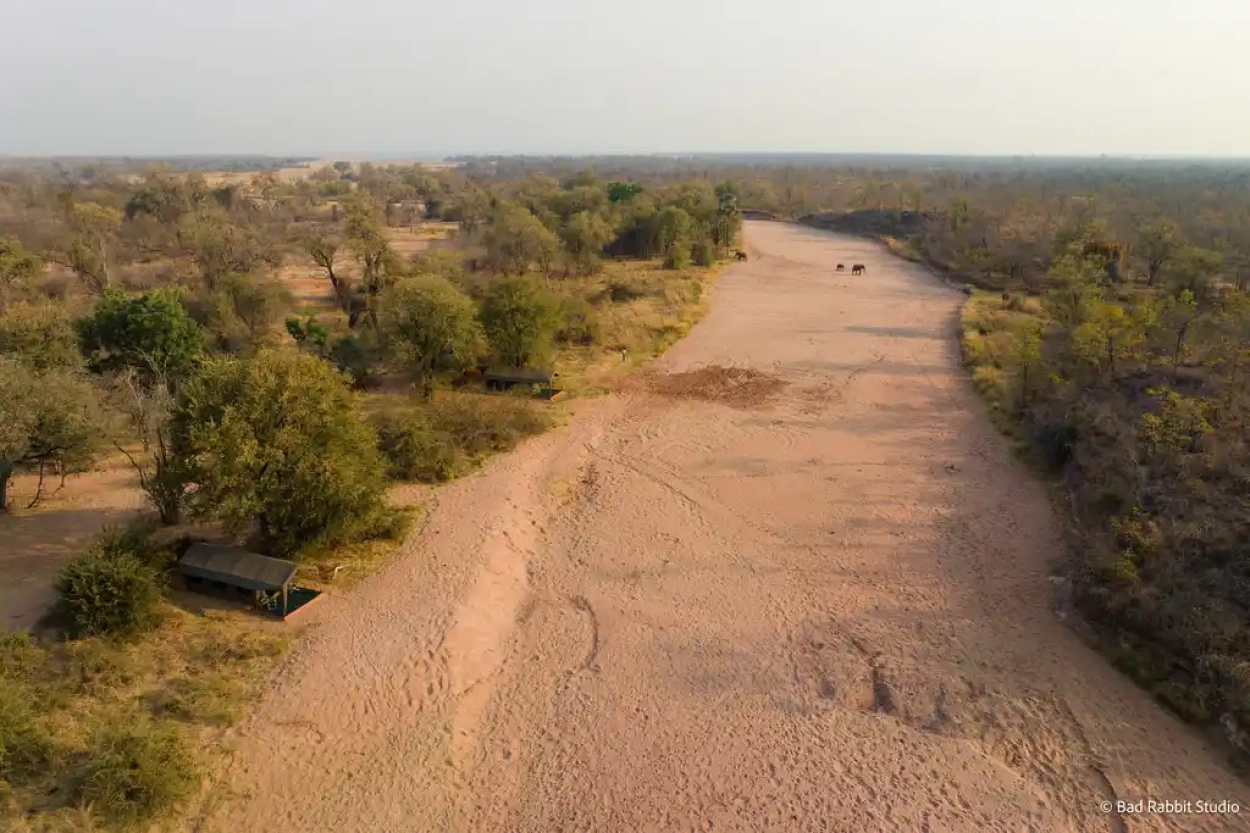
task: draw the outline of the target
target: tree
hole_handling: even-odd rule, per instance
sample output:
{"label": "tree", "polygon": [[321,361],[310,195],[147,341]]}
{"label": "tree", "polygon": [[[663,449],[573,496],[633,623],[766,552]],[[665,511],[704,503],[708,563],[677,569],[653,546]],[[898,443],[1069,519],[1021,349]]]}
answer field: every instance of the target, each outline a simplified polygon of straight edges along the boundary
{"label": "tree", "polygon": [[82,281],[89,291],[101,293],[111,285],[112,276],[110,263],[121,222],[121,212],[93,202],[75,203],[71,201],[67,209],[67,237],[63,245],[50,252],[48,258],[71,269]]}
{"label": "tree", "polygon": [[[18,240],[0,237],[0,293],[10,288],[23,286],[34,280],[42,270],[42,263],[36,255],[25,250]],[[0,294],[0,302],[4,299]]]}
{"label": "tree", "polygon": [[383,463],[376,448],[376,436],[365,423],[358,398],[349,390],[347,378],[317,357],[290,351],[267,350],[250,359],[219,358],[206,361],[198,374],[180,389],[171,424],[172,443],[192,485],[187,504],[194,517],[219,520],[231,534],[243,533],[254,521],[259,527],[260,546],[270,554],[289,555],[358,538],[376,532],[383,513]]}
{"label": "tree", "polygon": [[274,248],[254,227],[237,225],[225,212],[215,209],[201,211],[187,218],[179,232],[180,241],[198,268],[205,284],[212,289],[222,277],[233,274],[247,274],[265,267],[277,267],[281,261]]}
{"label": "tree", "polygon": [[614,232],[610,224],[599,215],[584,210],[573,215],[560,232],[566,250],[580,273],[585,274],[592,274],[597,271],[600,265],[600,256],[604,247],[614,238]]}
{"label": "tree", "polygon": [[305,250],[316,265],[325,271],[340,305],[346,305],[349,297],[348,288],[346,284],[335,271],[335,259],[344,243],[342,233],[333,227],[325,224],[313,224],[302,233],[302,242]]}
{"label": "tree", "polygon": [[[711,241],[717,254],[723,254],[733,243],[741,229],[742,221],[738,207],[736,191],[724,184],[717,189],[718,204],[715,218],[711,225]],[[710,266],[710,261],[700,264]]]}
{"label": "tree", "polygon": [[1047,275],[1046,309],[1050,317],[1061,326],[1067,329],[1074,329],[1087,319],[1091,306],[1102,301],[1101,279],[1104,271],[1095,263],[1076,256],[1068,255],[1055,262]]}
{"label": "tree", "polygon": [[1191,246],[1186,246],[1176,252],[1164,272],[1167,278],[1169,290],[1176,296],[1187,290],[1199,298],[1204,298],[1209,292],[1224,263],[1224,255],[1217,251]]}
{"label": "tree", "polygon": [[644,258],[655,257],[661,250],[660,231],[657,221],[657,209],[654,201],[648,194],[641,194],[627,204],[619,220],[616,238],[608,248],[613,254]]}
{"label": "tree", "polygon": [[697,235],[691,247],[691,260],[696,266],[709,267],[715,263],[717,254],[717,247],[709,233],[704,232]]}
{"label": "tree", "polygon": [[[160,378],[153,380],[134,369],[125,369],[110,380],[108,403],[113,411],[121,415],[124,421],[124,432],[113,440],[113,445],[127,458],[138,475],[141,488],[158,513],[162,523],[169,525],[180,523],[187,479],[186,473],[175,454],[169,436],[169,423],[174,399],[168,381]],[[140,441],[141,447],[138,455],[131,451],[129,441],[136,438]]]}
{"label": "tree", "polygon": [[202,354],[205,346],[203,333],[181,304],[176,290],[160,289],[134,296],[115,289],[105,293],[88,316],[79,321],[78,328],[83,350],[95,370],[103,372],[133,368],[144,374],[176,380],[186,375]]}
{"label": "tree", "polygon": [[0,357],[0,511],[7,507],[7,487],[12,474],[18,465],[37,465],[40,477],[36,493],[30,505],[34,505],[42,498],[44,468],[50,464],[59,464],[63,472],[82,467],[89,463],[96,449],[99,436],[98,398],[93,388],[78,374],[64,369],[51,369],[40,372],[21,362],[8,357]]}
{"label": "tree", "polygon": [[502,274],[524,274],[536,263],[546,272],[559,249],[559,239],[535,216],[523,208],[514,204],[504,204],[499,206],[491,223],[486,230],[483,241],[487,250],[487,261],[494,270]]}
{"label": "tree", "polygon": [[282,285],[272,278],[250,274],[228,273],[218,279],[215,286],[200,295],[193,303],[197,310],[198,319],[211,335],[218,349],[228,352],[238,352],[254,348],[268,340],[275,331],[279,317],[290,300]]}
{"label": "tree", "polygon": [[613,181],[608,183],[607,188],[607,196],[609,203],[614,205],[623,202],[628,202],[643,191],[642,187],[632,182]]}
{"label": "tree", "polygon": [[544,361],[550,354],[554,336],[561,323],[559,305],[555,298],[540,284],[529,278],[521,276],[501,279],[492,286],[481,311],[481,319],[488,339],[499,361],[507,366],[520,367]]}
{"label": "tree", "polygon": [[81,366],[82,360],[77,333],[73,321],[64,305],[48,301],[9,305],[0,316],[0,354],[18,358],[37,371],[53,368],[76,368]]}
{"label": "tree", "polygon": [[432,375],[438,370],[459,368],[467,365],[475,359],[482,343],[482,331],[473,302],[444,277],[424,275],[404,280],[387,291],[380,305],[381,329],[426,395],[430,395]]}
{"label": "tree", "polygon": [[1159,309],[1158,322],[1159,328],[1167,340],[1174,376],[1179,372],[1179,368],[1185,358],[1188,339],[1196,325],[1206,317],[1206,312],[1198,304],[1193,292],[1188,289],[1182,289],[1179,294],[1165,299]]}
{"label": "tree", "polygon": [[687,267],[690,263],[692,227],[692,221],[688,212],[676,206],[669,206],[660,211],[656,217],[657,235],[664,258],[664,267],[671,269],[679,269]]}
{"label": "tree", "polygon": [[1104,301],[1100,301],[1090,304],[1084,315],[1084,321],[1073,329],[1071,336],[1076,354],[1088,363],[1113,374],[1117,372],[1117,362],[1142,344],[1145,339],[1145,333],[1140,321],[1121,305]]}
{"label": "tree", "polygon": [[1147,283],[1153,286],[1159,273],[1175,255],[1181,245],[1179,232],[1174,223],[1164,218],[1155,222],[1141,227],[1137,234],[1137,247],[1146,261]]}
{"label": "tree", "polygon": [[488,194],[476,186],[470,186],[460,193],[454,198],[451,212],[459,224],[460,229],[466,234],[473,234],[481,224],[487,220],[491,209],[491,200]]}
{"label": "tree", "polygon": [[354,252],[361,267],[360,286],[365,296],[365,318],[376,327],[377,320],[376,313],[377,301],[383,290],[402,270],[402,265],[398,257],[391,248],[376,204],[365,199],[359,199],[348,204],[345,212],[343,233],[346,245]]}

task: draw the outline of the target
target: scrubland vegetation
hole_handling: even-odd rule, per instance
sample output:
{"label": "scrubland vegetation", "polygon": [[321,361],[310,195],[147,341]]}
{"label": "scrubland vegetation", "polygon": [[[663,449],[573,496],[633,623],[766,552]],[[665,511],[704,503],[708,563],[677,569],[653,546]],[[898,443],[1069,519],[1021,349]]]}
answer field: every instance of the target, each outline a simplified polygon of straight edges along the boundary
{"label": "scrubland vegetation", "polygon": [[[730,254],[741,224],[734,187],[697,182],[648,188],[583,173],[566,178],[474,179],[453,170],[337,164],[285,179],[272,172],[211,178],[199,173],[94,162],[72,170],[27,165],[0,171],[0,510],[56,511],[51,497],[64,481],[112,456],[126,460],[151,507],[150,518],[132,529],[108,529],[61,569],[54,583],[60,602],[38,634],[6,633],[0,651],[0,806],[5,820],[32,830],[143,829],[188,805],[210,767],[213,733],[238,718],[254,683],[273,669],[286,641],[281,631],[231,610],[205,614],[169,583],[170,566],[189,537],[223,538],[305,564],[314,580],[326,563],[366,565],[377,558],[376,540],[397,540],[407,527],[406,511],[387,502],[388,485],[397,481],[444,483],[556,423],[556,405],[537,402],[528,389],[501,396],[483,392],[479,373],[489,367],[554,369],[555,384],[577,394],[603,389],[622,371],[658,353],[694,323],[715,261]],[[19,473],[37,473],[39,487],[16,504],[7,485]]]}

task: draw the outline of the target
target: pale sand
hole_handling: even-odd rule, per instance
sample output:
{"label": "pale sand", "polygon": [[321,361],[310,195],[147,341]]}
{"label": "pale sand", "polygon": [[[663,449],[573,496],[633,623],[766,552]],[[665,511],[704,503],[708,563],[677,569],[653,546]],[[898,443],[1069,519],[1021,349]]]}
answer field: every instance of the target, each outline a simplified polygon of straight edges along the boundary
{"label": "pale sand", "polygon": [[[959,364],[954,331],[961,297],[932,276],[869,242],[758,222],[746,231],[755,258],[723,274],[707,319],[658,363],[661,374],[715,365],[757,369],[788,382],[770,398],[712,401],[658,394],[673,387],[641,384],[587,407],[571,424],[439,492],[427,527],[389,568],[347,596],[328,601],[274,689],[234,740],[238,750],[203,829],[225,831],[722,831],[1245,830],[1247,816],[1109,816],[1098,809],[1104,798],[1234,799],[1250,809],[1250,794],[1202,741],[1083,644],[1056,616],[1048,571],[1061,553],[1056,523],[1043,492],[991,427]],[[868,264],[865,277],[849,276],[851,262]]]}

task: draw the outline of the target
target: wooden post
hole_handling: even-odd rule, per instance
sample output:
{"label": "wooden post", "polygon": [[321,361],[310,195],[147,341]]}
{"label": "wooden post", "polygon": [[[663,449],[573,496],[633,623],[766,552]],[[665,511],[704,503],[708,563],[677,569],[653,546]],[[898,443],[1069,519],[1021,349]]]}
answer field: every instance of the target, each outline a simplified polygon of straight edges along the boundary
{"label": "wooden post", "polygon": [[289,583],[282,585],[282,617],[284,620],[287,616],[289,611],[289,598],[288,593]]}

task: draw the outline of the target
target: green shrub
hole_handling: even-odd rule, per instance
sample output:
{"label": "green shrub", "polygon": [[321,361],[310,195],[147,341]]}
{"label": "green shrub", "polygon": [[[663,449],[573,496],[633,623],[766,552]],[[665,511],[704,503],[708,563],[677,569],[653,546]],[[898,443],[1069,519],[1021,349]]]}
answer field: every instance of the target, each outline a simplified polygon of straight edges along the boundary
{"label": "green shrub", "polygon": [[353,386],[357,388],[367,388],[376,381],[378,360],[377,351],[371,344],[361,337],[349,335],[335,340],[329,349],[329,358],[339,370],[345,373],[351,378]]}
{"label": "green shrub", "polygon": [[523,439],[544,432],[551,424],[546,414],[526,400],[513,397],[492,397],[465,395],[444,398],[434,401],[430,407],[430,420],[435,430],[447,434],[456,448],[466,457],[479,458],[487,454],[510,451]]}
{"label": "green shrub", "polygon": [[428,483],[446,482],[456,476],[460,456],[451,437],[446,433],[435,429],[424,410],[413,409],[400,412],[388,412],[375,420],[379,449],[388,462],[387,473],[389,477],[401,480]]}
{"label": "green shrub", "polygon": [[32,705],[36,702],[35,694],[28,685],[16,679],[6,676],[0,676],[0,784],[6,782],[20,782],[38,774],[52,759],[53,746],[50,738],[37,723]]}
{"label": "green shrub", "polygon": [[426,483],[446,482],[488,455],[512,450],[523,439],[541,433],[551,425],[545,413],[528,401],[519,398],[452,394],[406,410],[383,413],[374,420],[379,440],[379,448],[388,461],[388,477]]}
{"label": "green shrub", "polygon": [[130,366],[142,373],[156,373],[179,377],[189,371],[204,349],[204,335],[184,308],[177,292],[171,289],[161,289],[135,296],[111,289],[97,303],[91,314],[77,322],[83,350],[94,368],[101,371],[115,371]]}
{"label": "green shrub", "polygon": [[197,763],[173,724],[135,718],[106,727],[94,737],[78,797],[106,822],[117,826],[142,824],[169,813],[192,795],[198,785],[199,771]]}
{"label": "green shrub", "polygon": [[154,546],[149,536],[151,530],[140,523],[126,526],[109,524],[105,526],[98,534],[93,542],[93,547],[103,555],[109,557],[131,556],[146,564],[164,569],[173,555],[169,551]]}
{"label": "green shrub", "polygon": [[127,636],[148,630],[156,624],[158,604],[161,598],[160,571],[134,554],[118,541],[106,535],[92,544],[86,551],[69,562],[61,571],[55,584],[61,610],[67,617],[72,632],[79,636],[100,635]]}

